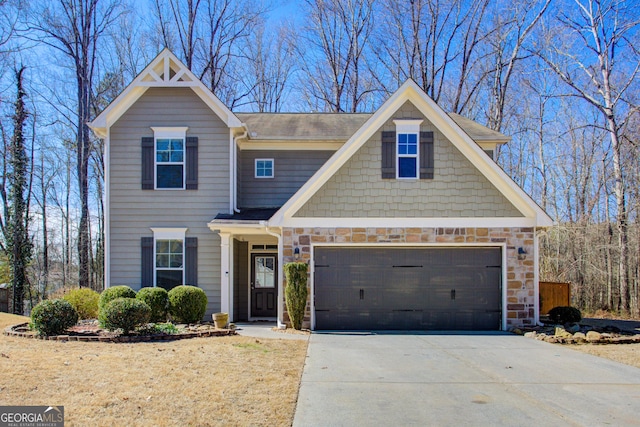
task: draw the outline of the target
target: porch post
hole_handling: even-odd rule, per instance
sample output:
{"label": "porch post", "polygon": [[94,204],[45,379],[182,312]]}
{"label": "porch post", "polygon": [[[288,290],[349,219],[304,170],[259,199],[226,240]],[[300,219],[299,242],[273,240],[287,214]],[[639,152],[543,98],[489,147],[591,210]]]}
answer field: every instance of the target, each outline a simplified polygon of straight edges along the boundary
{"label": "porch post", "polygon": [[220,258],[221,260],[221,276],[220,311],[223,312],[229,313],[229,318],[232,319],[232,304],[230,303],[231,287],[231,279],[232,271],[231,264],[230,241],[231,233],[226,233],[220,232],[221,246]]}

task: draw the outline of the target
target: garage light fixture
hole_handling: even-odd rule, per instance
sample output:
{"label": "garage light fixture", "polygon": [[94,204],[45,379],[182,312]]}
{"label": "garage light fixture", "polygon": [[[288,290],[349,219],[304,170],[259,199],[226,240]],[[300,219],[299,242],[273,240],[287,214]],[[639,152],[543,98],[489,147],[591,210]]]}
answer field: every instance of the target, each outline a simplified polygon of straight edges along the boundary
{"label": "garage light fixture", "polygon": [[524,259],[526,254],[527,254],[526,250],[522,247],[519,247],[518,250],[518,258],[519,260],[523,260]]}
{"label": "garage light fixture", "polygon": [[295,247],[294,250],[294,259],[297,260],[299,259],[300,255],[300,251],[299,247]]}

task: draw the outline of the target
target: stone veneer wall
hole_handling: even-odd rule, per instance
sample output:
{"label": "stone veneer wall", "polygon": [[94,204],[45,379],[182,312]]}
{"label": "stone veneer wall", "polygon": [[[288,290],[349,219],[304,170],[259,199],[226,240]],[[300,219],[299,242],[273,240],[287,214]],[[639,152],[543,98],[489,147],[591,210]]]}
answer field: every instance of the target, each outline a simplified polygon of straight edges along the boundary
{"label": "stone veneer wall", "polygon": [[[315,244],[367,244],[376,243],[390,245],[412,243],[419,244],[458,243],[462,246],[469,243],[505,243],[507,250],[507,328],[518,326],[533,325],[536,321],[534,311],[535,296],[534,287],[535,273],[534,228],[529,228],[284,228],[283,233],[283,254],[285,263],[294,261],[293,253],[295,246],[300,249],[300,261],[309,261],[311,257],[311,246]],[[310,305],[308,301],[304,327],[310,327]],[[518,247],[524,248],[526,254],[518,256]],[[288,318],[285,313],[285,320],[288,324]]]}

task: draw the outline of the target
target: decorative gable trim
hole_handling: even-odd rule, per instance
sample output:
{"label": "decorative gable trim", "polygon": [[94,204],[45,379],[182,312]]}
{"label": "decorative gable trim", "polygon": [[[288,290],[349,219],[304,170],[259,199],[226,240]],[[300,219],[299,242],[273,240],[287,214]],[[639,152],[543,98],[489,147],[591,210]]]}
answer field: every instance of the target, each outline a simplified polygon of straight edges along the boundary
{"label": "decorative gable trim", "polygon": [[364,145],[405,102],[409,101],[478,169],[526,218],[531,218],[534,226],[551,226],[553,221],[506,173],[485,154],[481,148],[430,98],[421,89],[414,81],[408,80],[397,90],[327,162],[293,195],[269,221],[269,226],[287,226],[297,211]]}
{"label": "decorative gable trim", "polygon": [[190,87],[228,127],[240,127],[241,123],[239,119],[166,47],[127,87],[115,100],[92,121],[88,124],[98,137],[106,138],[108,128],[114,124],[150,87]]}

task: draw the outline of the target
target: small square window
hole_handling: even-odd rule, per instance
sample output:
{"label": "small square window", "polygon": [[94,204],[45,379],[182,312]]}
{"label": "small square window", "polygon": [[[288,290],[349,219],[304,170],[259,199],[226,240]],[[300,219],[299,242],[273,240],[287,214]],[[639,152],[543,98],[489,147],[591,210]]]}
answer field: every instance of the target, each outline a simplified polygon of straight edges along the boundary
{"label": "small square window", "polygon": [[255,178],[274,178],[274,159],[255,159]]}

